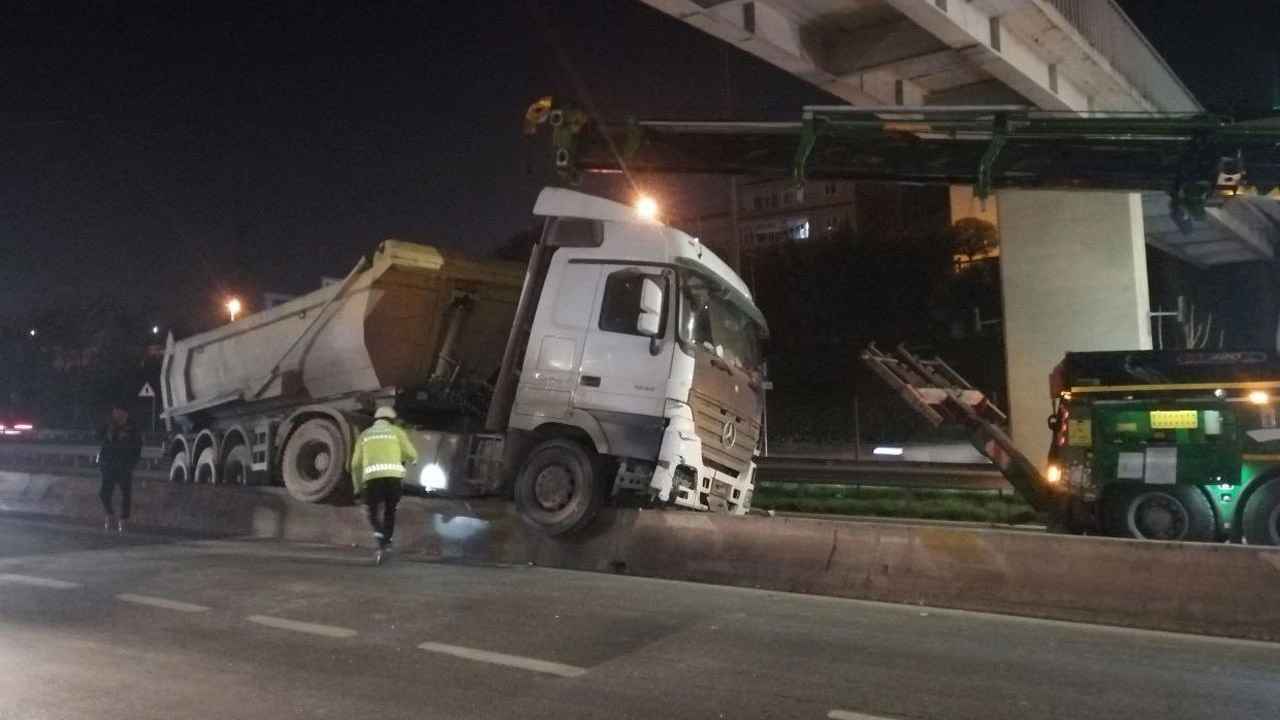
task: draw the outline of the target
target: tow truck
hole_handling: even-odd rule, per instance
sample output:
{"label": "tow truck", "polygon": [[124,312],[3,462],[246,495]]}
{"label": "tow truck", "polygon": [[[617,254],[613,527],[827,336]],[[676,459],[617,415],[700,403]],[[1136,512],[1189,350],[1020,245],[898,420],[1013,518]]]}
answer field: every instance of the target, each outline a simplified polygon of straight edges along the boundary
{"label": "tow truck", "polygon": [[872,345],[861,354],[864,362],[932,425],[952,424],[967,429],[972,445],[993,463],[1032,508],[1048,517],[1051,530],[1167,541],[1241,541],[1256,545],[1280,545],[1280,435],[1276,410],[1280,386],[1280,360],[1274,352],[1183,350],[1068,353],[1049,379],[1055,411],[1047,420],[1052,434],[1046,473],[1017,449],[1003,429],[1005,414],[940,358],[924,359],[900,346],[890,354]]}

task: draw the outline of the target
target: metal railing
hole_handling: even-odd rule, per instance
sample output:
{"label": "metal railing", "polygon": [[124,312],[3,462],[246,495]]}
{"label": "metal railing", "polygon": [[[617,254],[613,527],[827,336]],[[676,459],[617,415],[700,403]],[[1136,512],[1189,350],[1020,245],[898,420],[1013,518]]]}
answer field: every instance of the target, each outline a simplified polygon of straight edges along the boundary
{"label": "metal railing", "polygon": [[994,467],[963,463],[894,462],[790,457],[758,458],[757,483],[771,484],[875,486],[910,488],[948,489],[1000,492],[1013,490],[1009,484]]}
{"label": "metal railing", "polygon": [[1201,110],[1199,103],[1137,27],[1113,0],[1042,0],[1059,12],[1112,66],[1161,110],[1167,112],[1193,112]]}
{"label": "metal railing", "polygon": [[[36,471],[96,471],[99,446],[95,444],[0,440],[0,468],[13,470]],[[163,448],[154,444],[143,447],[142,456],[137,469],[140,474],[165,474],[168,468],[168,459],[164,457]]]}

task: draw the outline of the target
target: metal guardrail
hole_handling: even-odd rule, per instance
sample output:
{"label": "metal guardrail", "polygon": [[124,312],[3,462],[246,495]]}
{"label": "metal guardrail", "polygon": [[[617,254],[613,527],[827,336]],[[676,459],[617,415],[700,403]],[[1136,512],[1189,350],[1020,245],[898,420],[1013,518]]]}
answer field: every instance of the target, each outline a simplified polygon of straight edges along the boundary
{"label": "metal guardrail", "polygon": [[[757,482],[805,485],[857,485],[890,487],[1002,491],[1012,489],[1002,476],[989,466],[954,463],[922,463],[790,457],[758,458]],[[71,470],[84,471],[94,469],[99,448],[96,444],[25,441],[0,441],[0,467],[25,470]],[[145,446],[138,470],[142,474],[165,473],[168,465],[161,446]]]}
{"label": "metal guardrail", "polygon": [[[97,468],[98,444],[76,443],[57,443],[34,441],[20,441],[6,440],[0,442],[0,467],[27,470],[85,470]],[[167,462],[161,446],[144,446],[138,470],[144,473],[163,473],[167,468]]]}
{"label": "metal guardrail", "polygon": [[758,459],[757,483],[812,485],[816,484],[849,485],[990,491],[1012,491],[1011,485],[991,466],[948,463],[914,463],[875,461],[840,460],[815,458],[768,457]]}

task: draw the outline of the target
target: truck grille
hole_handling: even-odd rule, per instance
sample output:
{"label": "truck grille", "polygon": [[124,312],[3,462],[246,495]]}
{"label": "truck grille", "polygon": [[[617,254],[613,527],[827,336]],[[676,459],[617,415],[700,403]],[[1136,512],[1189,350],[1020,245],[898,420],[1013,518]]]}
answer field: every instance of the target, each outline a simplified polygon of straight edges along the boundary
{"label": "truck grille", "polygon": [[[702,443],[704,462],[718,470],[728,470],[732,476],[739,476],[751,462],[760,434],[760,428],[753,419],[741,417],[703,393],[695,390],[691,394],[691,405],[697,430]],[[724,443],[726,423],[733,423],[733,443]]]}

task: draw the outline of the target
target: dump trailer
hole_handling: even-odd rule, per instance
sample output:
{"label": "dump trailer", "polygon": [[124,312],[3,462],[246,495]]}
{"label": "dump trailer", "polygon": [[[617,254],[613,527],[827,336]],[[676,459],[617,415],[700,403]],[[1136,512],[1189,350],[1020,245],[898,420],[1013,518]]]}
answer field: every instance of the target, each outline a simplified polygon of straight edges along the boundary
{"label": "dump trailer", "polygon": [[605,503],[653,503],[742,514],[750,507],[763,406],[761,342],[768,328],[744,283],[729,267],[695,239],[623,205],[565,189],[547,188],[533,210],[546,223],[528,266],[473,258],[420,245],[387,240],[339,282],[199,335],[167,343],[161,382],[173,482],[228,483],[279,482],[303,502],[345,502],[351,493],[345,467],[354,440],[382,404],[395,407],[421,457],[405,478],[411,487],[450,496],[511,496],[527,520],[552,536],[585,528]]}
{"label": "dump trailer", "polygon": [[1056,408],[1049,421],[1053,436],[1048,474],[1060,479],[1073,502],[1088,511],[1078,515],[1106,533],[1120,537],[1199,541],[1243,540],[1256,545],[1280,545],[1280,430],[1277,426],[1276,401],[1280,386],[1280,360],[1273,351],[1170,350],[1068,353],[1054,371],[1050,385]]}

